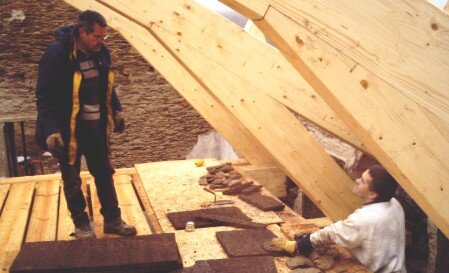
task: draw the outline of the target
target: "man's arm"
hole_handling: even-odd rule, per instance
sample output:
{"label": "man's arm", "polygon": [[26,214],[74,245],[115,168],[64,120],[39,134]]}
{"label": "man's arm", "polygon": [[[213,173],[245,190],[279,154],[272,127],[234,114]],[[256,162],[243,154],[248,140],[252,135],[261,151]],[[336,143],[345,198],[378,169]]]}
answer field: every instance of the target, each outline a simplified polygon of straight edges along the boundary
{"label": "man's arm", "polygon": [[57,81],[57,73],[59,64],[58,61],[58,50],[52,45],[43,55],[39,63],[39,69],[37,83],[36,93],[37,100],[36,104],[40,119],[40,123],[45,139],[50,135],[59,132],[59,129],[56,120],[57,97],[55,93],[57,91],[55,86]]}
{"label": "man's arm", "polygon": [[357,213],[353,213],[346,219],[342,221],[339,221],[320,230],[311,234],[310,237],[310,241],[313,247],[317,247],[325,245],[331,243],[335,243],[341,246],[348,248],[354,248],[359,246],[363,241],[365,237],[366,231],[363,227],[363,219]]}

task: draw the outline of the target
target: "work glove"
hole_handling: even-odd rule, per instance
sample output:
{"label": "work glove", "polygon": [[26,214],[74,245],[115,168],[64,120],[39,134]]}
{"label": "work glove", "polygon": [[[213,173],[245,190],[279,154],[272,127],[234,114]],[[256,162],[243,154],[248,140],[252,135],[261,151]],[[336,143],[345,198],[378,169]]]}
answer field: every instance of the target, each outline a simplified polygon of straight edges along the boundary
{"label": "work glove", "polygon": [[60,133],[53,133],[47,137],[46,142],[48,148],[51,153],[57,156],[62,154],[64,148],[64,144]]}
{"label": "work glove", "polygon": [[120,133],[122,133],[125,129],[125,120],[121,113],[122,112],[116,112],[113,116],[114,127],[113,132]]}
{"label": "work glove", "polygon": [[288,240],[284,238],[275,238],[270,241],[265,242],[263,245],[264,250],[268,251],[269,252],[286,252],[290,254],[292,254],[296,251],[297,247],[297,245],[296,241],[290,240]]}

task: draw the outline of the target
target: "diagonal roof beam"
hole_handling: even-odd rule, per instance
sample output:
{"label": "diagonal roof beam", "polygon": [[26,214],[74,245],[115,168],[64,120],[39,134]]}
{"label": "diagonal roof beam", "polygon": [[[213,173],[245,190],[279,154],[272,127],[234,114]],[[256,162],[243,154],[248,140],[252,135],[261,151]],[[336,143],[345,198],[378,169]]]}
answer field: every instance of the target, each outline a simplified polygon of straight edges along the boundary
{"label": "diagonal roof beam", "polygon": [[[296,7],[291,0],[274,0],[267,5],[264,15],[255,22],[268,38],[275,43],[284,55],[309,83],[314,88],[360,139],[364,140],[369,151],[388,169],[401,185],[448,237],[449,235],[449,173],[449,140],[442,133],[445,129],[438,126],[445,125],[445,121],[433,122],[441,117],[435,114],[431,118],[427,113],[446,109],[429,100],[423,103],[422,98],[412,98],[401,90],[394,81],[385,81],[362,64],[362,57],[354,53],[345,55],[336,41],[329,42],[324,39],[323,35],[343,36],[337,28],[325,27],[310,29],[310,21],[298,19],[298,10],[301,5],[296,2]],[[310,5],[319,9],[322,3],[326,2],[327,9],[331,10],[336,5],[348,5],[348,9],[338,9],[342,14],[331,19],[347,16],[353,20],[353,24],[372,18],[367,13],[358,20],[347,12],[355,1],[302,1],[306,6]],[[418,14],[425,13],[433,14],[444,23],[446,19],[440,17],[441,11],[433,10],[433,6],[422,6],[425,1],[408,1]],[[392,1],[374,1],[363,1],[374,15],[379,16],[382,10],[377,4],[387,5]],[[248,10],[256,0],[222,0],[232,6],[247,5]],[[310,10],[310,16],[316,16],[315,22],[327,22],[320,11],[314,12]],[[433,83],[429,83],[429,87],[437,87],[448,78]],[[391,6],[388,10],[396,14],[401,14],[396,6]],[[435,65],[435,74],[442,73],[439,66]],[[372,30],[382,34],[384,29],[380,27]],[[411,55],[411,61],[420,61]],[[401,3],[405,1],[395,1],[394,5]],[[244,9],[238,11],[247,15]]]}
{"label": "diagonal roof beam", "polygon": [[67,0],[67,3],[81,10],[91,9],[96,10],[104,15],[109,25],[118,30],[123,37],[150,63],[155,67],[158,71],[189,103],[202,116],[240,153],[252,164],[262,164],[274,162],[271,156],[237,119],[224,108],[219,101],[218,101],[207,92],[204,87],[193,78],[186,69],[181,66],[154,37],[150,35],[148,29],[144,26],[139,25],[102,5],[94,1],[89,1]]}
{"label": "diagonal roof beam", "polygon": [[[151,25],[150,32],[179,63],[218,100],[233,114],[270,153],[289,175],[298,183],[311,198],[331,219],[336,220],[344,218],[360,204],[359,199],[350,193],[353,183],[334,161],[319,145],[307,131],[285,107],[263,93],[257,91],[259,87],[254,83],[244,79],[239,75],[241,71],[224,65],[216,60],[208,49],[213,46],[225,52],[230,52],[232,48],[227,43],[228,37],[222,36],[220,40],[212,39],[202,35],[217,31],[214,25],[215,21],[207,19],[212,13],[192,1],[171,1],[162,3],[156,0],[150,1],[145,0],[123,1],[107,0],[107,5],[144,25]],[[340,182],[335,184],[335,179]]]}

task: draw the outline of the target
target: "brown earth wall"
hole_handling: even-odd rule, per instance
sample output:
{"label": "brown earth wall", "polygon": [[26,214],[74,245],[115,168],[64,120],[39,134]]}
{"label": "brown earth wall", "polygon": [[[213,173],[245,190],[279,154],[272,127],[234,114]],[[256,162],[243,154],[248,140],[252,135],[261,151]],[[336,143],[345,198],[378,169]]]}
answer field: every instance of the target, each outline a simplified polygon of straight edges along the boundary
{"label": "brown earth wall", "polygon": [[[112,159],[115,167],[129,167],[136,163],[169,160],[184,159],[197,141],[197,136],[207,132],[212,129],[209,125],[164,79],[153,67],[149,64],[114,30],[110,29],[107,44],[111,52],[116,73],[116,88],[124,108],[124,114],[127,121],[127,128],[124,134],[114,134],[112,138],[113,155]],[[45,49],[54,40],[54,32],[59,26],[75,21],[78,11],[59,0],[22,0],[18,1],[0,0],[0,117],[5,117],[17,115],[36,115],[34,94],[39,60]],[[31,121],[27,126],[27,137],[31,151],[38,152],[33,144],[34,125]],[[22,11],[25,19],[11,20],[14,10]]]}

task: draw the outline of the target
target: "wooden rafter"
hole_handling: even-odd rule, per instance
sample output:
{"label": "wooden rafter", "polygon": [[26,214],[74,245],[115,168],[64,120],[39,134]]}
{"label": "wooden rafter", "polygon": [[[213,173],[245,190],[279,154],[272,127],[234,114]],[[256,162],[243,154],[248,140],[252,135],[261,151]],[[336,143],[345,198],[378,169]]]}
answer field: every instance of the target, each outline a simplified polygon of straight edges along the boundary
{"label": "wooden rafter", "polygon": [[[212,44],[220,51],[230,52],[232,48],[227,43],[224,35],[221,39],[207,40],[200,34],[215,32],[214,20],[207,20],[211,13],[193,1],[173,1],[165,2],[140,0],[142,1],[106,1],[109,8],[113,9],[132,20],[137,24],[149,26],[151,36],[165,48],[207,91],[224,105],[269,152],[283,168],[302,188],[311,198],[332,220],[343,219],[359,205],[359,201],[350,193],[353,183],[334,161],[319,145],[307,131],[285,107],[265,94],[257,91],[259,87],[254,83],[244,79],[240,76],[241,70],[226,66],[216,60],[208,49]],[[73,1],[74,7],[80,7],[80,2],[93,4],[94,1]],[[147,35],[139,33],[139,37],[148,42]],[[110,10],[101,12],[110,15]],[[158,65],[153,64],[158,70]]]}
{"label": "wooden rafter", "polygon": [[[449,156],[449,141],[443,133],[447,130],[445,120],[449,115],[442,117],[435,113],[430,118],[428,112],[443,114],[446,109],[447,87],[442,94],[441,86],[445,86],[447,79],[447,65],[430,58],[425,65],[430,67],[426,75],[432,74],[433,82],[427,82],[428,92],[434,95],[440,94],[440,102],[434,103],[431,95],[419,97],[412,95],[413,89],[407,95],[395,76],[402,71],[400,67],[396,71],[390,70],[391,78],[372,67],[378,64],[386,70],[386,65],[382,63],[383,54],[378,60],[364,60],[359,48],[363,41],[352,44],[354,51],[349,51],[348,39],[333,40],[328,37],[342,37],[344,33],[359,34],[364,38],[368,33],[354,27],[347,32],[336,27],[332,28],[320,22],[328,22],[320,9],[332,11],[338,10],[342,15],[327,16],[338,22],[338,18],[347,16],[352,19],[351,23],[346,20],[344,26],[363,22],[379,21],[383,11],[388,11],[402,16],[400,12],[404,1],[363,1],[368,7],[371,15],[366,14],[359,20],[350,16],[353,1],[304,1],[304,10],[297,6],[293,7],[292,1],[277,0],[267,3],[266,10],[261,12],[259,1],[222,0],[234,7],[247,6],[238,11],[244,15],[261,16],[253,18],[258,26],[270,40],[274,42],[284,55],[359,138],[364,140],[368,149],[394,176],[402,186],[448,237],[449,233]],[[449,18],[425,1],[407,1],[408,5],[414,9],[417,15],[432,14],[438,21],[436,27],[444,28]],[[401,47],[407,48],[408,36],[402,40],[382,35],[389,32],[377,24],[377,28],[372,30],[384,40],[392,39]],[[448,43],[444,38],[436,51],[446,53],[438,56],[444,59],[449,56],[445,51]],[[413,74],[408,77],[413,87],[419,88],[418,75]],[[416,23],[417,34],[434,31]],[[409,53],[407,62],[419,62],[420,58]],[[300,9],[310,12],[307,17],[299,17]],[[417,45],[417,52],[425,52],[424,45]],[[305,8],[310,5],[317,8],[317,13]],[[312,15],[316,18],[313,22],[306,19]],[[250,11],[253,7],[258,7],[260,12]],[[392,6],[383,10],[378,5]],[[347,5],[349,9],[343,9],[340,5]],[[381,18],[387,20],[389,15]],[[419,40],[423,37],[413,37]]]}
{"label": "wooden rafter", "polygon": [[173,56],[152,36],[149,33],[145,26],[135,24],[135,23],[95,1],[65,1],[81,10],[92,9],[99,11],[105,16],[111,26],[116,28],[126,40],[128,40],[141,55],[159,71],[164,77],[219,133],[240,153],[252,163],[259,162],[262,164],[273,162],[271,157],[261,145],[253,138],[239,121],[217,101],[214,97],[210,96],[203,86],[194,79],[185,68],[181,66]]}
{"label": "wooden rafter", "polygon": [[[218,45],[208,46],[203,46],[202,50],[208,52],[213,59],[230,69],[238,71],[241,77],[257,86],[259,91],[265,93],[280,102],[306,119],[363,151],[368,152],[361,141],[349,130],[347,126],[310,86],[281,55],[278,50],[248,34],[242,31],[239,27],[218,15],[210,12],[201,7],[207,20],[203,20],[198,23],[198,27],[205,28],[212,24],[209,28],[214,30],[199,34],[198,37],[188,37],[192,39],[203,39],[207,41],[222,41],[230,49],[226,51],[220,49]],[[165,19],[165,11],[163,10],[157,14],[153,12],[149,13],[152,17],[137,18],[148,24],[161,21],[165,24],[170,23]]]}

